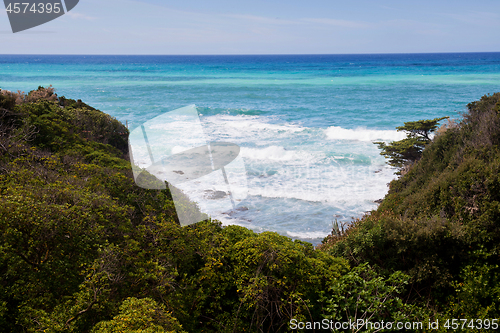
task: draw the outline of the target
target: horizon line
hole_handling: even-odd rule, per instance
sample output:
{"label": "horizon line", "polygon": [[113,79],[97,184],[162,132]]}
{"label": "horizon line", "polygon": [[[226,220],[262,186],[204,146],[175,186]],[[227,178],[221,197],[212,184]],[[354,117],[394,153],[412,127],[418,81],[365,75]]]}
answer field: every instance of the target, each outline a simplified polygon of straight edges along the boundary
{"label": "horizon line", "polygon": [[241,54],[217,54],[213,53],[203,54],[130,54],[69,54],[60,53],[62,54],[46,53],[0,53],[0,56],[317,56],[340,55],[398,55],[421,54],[469,54],[492,53],[500,53],[500,51],[465,51],[463,52],[457,51],[451,52],[393,52],[361,53],[269,53]]}

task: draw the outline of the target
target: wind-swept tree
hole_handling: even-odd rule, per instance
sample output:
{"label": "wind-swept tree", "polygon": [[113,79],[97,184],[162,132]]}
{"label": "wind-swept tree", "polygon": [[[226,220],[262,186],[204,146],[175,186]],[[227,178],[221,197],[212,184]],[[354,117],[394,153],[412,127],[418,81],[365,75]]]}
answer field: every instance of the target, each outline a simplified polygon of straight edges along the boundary
{"label": "wind-swept tree", "polygon": [[403,126],[396,127],[398,131],[405,131],[407,136],[405,139],[388,143],[382,142],[374,142],[382,151],[380,154],[389,159],[389,165],[400,168],[412,163],[419,159],[425,146],[431,141],[430,134],[438,128],[438,123],[442,120],[449,118],[450,117],[442,117],[429,120],[421,120],[409,122],[405,122]]}

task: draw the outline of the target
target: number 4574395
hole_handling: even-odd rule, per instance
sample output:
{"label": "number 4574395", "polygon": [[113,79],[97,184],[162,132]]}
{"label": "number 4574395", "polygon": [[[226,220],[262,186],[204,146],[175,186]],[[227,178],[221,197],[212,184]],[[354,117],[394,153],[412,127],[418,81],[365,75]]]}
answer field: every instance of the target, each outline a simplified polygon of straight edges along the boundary
{"label": "number 4574395", "polygon": [[9,3],[6,10],[9,14],[12,13],[16,14],[21,13],[40,13],[38,14],[46,13],[48,14],[53,13],[57,14],[61,12],[61,8],[60,3]]}
{"label": "number 4574395", "polygon": [[496,319],[457,319],[448,319],[444,325],[445,328],[455,330],[459,328],[463,329],[468,328],[475,329],[496,330],[500,327]]}

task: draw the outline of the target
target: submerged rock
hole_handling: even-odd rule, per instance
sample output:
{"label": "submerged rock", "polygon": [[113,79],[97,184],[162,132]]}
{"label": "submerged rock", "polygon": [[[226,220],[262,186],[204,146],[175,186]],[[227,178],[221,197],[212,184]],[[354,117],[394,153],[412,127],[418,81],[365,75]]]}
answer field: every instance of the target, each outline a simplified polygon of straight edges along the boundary
{"label": "submerged rock", "polygon": [[222,191],[205,190],[205,198],[213,200],[225,198],[228,194],[226,192]]}

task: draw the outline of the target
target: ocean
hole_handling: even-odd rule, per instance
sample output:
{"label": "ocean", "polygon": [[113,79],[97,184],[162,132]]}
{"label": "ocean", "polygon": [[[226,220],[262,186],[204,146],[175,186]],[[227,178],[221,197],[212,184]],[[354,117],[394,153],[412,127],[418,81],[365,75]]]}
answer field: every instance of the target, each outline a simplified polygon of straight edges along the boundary
{"label": "ocean", "polygon": [[[458,119],[468,103],[488,94],[500,91],[500,53],[449,53],[441,54],[295,55],[201,56],[90,56],[42,55],[0,55],[0,89],[29,91],[41,86],[54,86],[59,96],[81,100],[113,116],[134,130],[145,122],[165,113],[185,106],[195,104],[208,141],[224,141],[237,144],[246,170],[247,196],[237,203],[239,209],[228,211],[213,211],[211,215],[225,225],[238,224],[258,232],[271,231],[317,244],[330,233],[334,220],[347,223],[378,207],[375,201],[384,197],[395,170],[387,166],[374,141],[392,141],[404,138],[404,134],[394,129],[405,122],[447,116]],[[225,190],[214,185],[213,191]]]}

